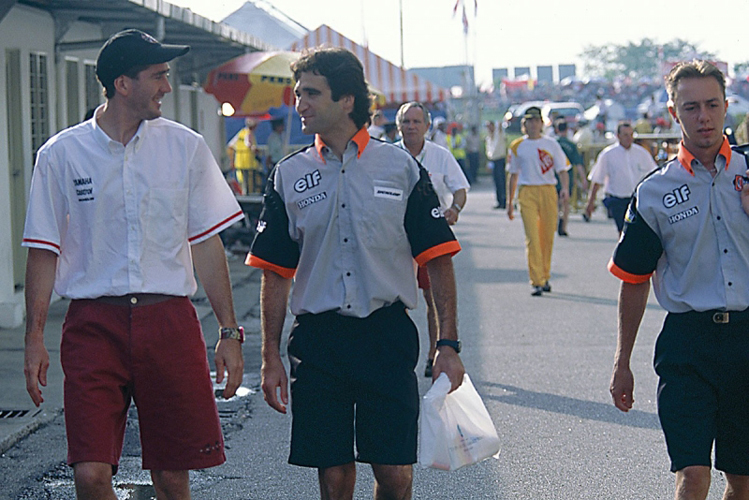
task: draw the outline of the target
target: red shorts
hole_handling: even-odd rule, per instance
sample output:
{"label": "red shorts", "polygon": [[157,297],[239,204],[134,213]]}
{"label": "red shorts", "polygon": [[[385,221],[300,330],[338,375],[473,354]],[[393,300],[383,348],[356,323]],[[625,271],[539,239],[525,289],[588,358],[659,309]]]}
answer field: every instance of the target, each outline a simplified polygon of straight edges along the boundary
{"label": "red shorts", "polygon": [[419,266],[417,272],[417,276],[418,288],[426,290],[431,288],[431,284],[427,268],[426,266]]}
{"label": "red shorts", "polygon": [[75,300],[71,302],[63,327],[61,347],[61,360],[65,376],[64,389],[64,402],[68,449],[68,463],[89,462],[109,463],[116,468],[122,451],[127,413],[132,398],[137,406],[142,448],[143,468],[157,470],[186,470],[212,467],[225,462],[224,445],[207,359],[205,342],[196,312],[188,297],[176,297],[157,304],[138,306],[104,304],[95,300]]}

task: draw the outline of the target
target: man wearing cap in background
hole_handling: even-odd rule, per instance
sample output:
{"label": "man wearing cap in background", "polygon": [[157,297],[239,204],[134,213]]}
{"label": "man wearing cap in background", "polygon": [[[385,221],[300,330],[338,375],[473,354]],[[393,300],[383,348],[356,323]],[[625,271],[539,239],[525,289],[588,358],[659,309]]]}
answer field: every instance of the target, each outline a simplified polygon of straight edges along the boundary
{"label": "man wearing cap in background", "polygon": [[[539,296],[552,290],[549,282],[552,250],[557,223],[558,198],[567,199],[569,191],[569,181],[568,172],[570,164],[559,144],[553,139],[542,135],[543,123],[540,107],[528,107],[520,125],[525,135],[510,144],[508,171],[510,175],[507,200],[507,213],[510,220],[514,220],[514,208],[513,203],[516,189],[518,189],[518,201],[525,232],[526,252],[532,289],[530,295]],[[555,172],[558,176],[562,187],[558,196],[556,191],[557,182]]]}
{"label": "man wearing cap in background", "polygon": [[226,259],[218,233],[244,217],[203,138],[180,124],[161,118],[161,99],[171,91],[167,62],[188,52],[188,46],[163,45],[141,30],[127,30],[114,35],[103,45],[97,60],[97,77],[105,88],[106,103],[95,110],[94,118],[56,134],[38,152],[32,182],[23,245],[29,248],[25,289],[27,309],[25,368],[27,390],[37,407],[43,400],[40,386],[45,386],[49,357],[42,337],[52,290],[71,300],[62,332],[61,359],[65,376],[64,401],[69,463],[73,468],[78,499],[116,499],[111,480],[118,466],[131,397],[138,408],[144,469],[149,469],[158,498],[190,498],[188,470],[215,466],[225,462],[223,442],[200,323],[189,298],[196,290],[193,261],[222,331],[214,353],[219,383],[229,371],[224,396],[231,397],[241,382],[243,370],[241,347],[244,332],[237,326]]}

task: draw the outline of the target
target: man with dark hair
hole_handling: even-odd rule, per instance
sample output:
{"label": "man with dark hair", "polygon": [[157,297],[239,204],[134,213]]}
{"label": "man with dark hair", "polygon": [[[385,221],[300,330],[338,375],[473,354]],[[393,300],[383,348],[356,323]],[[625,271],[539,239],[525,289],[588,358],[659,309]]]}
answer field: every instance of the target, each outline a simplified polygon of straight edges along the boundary
{"label": "man with dark hair", "polygon": [[418,334],[406,311],[418,304],[415,263],[427,266],[433,286],[441,327],[432,377],[446,373],[455,389],[462,383],[464,369],[460,359],[456,320],[456,290],[451,258],[460,248],[443,215],[426,171],[403,148],[370,138],[365,127],[368,97],[361,64],[352,53],[339,49],[321,49],[304,55],[294,64],[296,104],[304,133],[315,135],[314,144],[282,160],[270,176],[256,238],[247,262],[264,270],[261,289],[262,357],[262,389],[268,405],[284,414],[289,400],[287,375],[280,354],[281,337],[292,277],[295,281],[290,306],[296,320],[288,340],[293,415],[290,463],[317,468],[322,499],[353,499],[357,461],[372,464],[376,499],[411,498],[412,466],[416,459],[419,400],[415,369],[418,359]]}
{"label": "man with dark hair", "polygon": [[584,218],[589,221],[595,206],[598,191],[602,185],[605,191],[604,205],[611,214],[620,233],[623,229],[625,215],[633,193],[637,185],[646,175],[657,167],[653,158],[647,150],[634,142],[634,131],[630,122],[620,122],[617,127],[617,136],[618,142],[603,149],[599,155],[589,175],[590,189],[584,214]]}
{"label": "man with dark hair", "polygon": [[107,91],[107,102],[96,110],[92,119],[58,133],[39,150],[33,175],[23,245],[29,248],[25,289],[27,309],[25,372],[28,393],[37,406],[43,401],[40,385],[44,387],[50,358],[42,340],[52,291],[71,299],[62,332],[61,359],[65,376],[64,403],[69,465],[73,466],[78,499],[116,499],[111,480],[118,466],[131,399],[137,404],[144,469],[149,469],[158,498],[189,499],[189,470],[217,466],[225,461],[224,447],[200,322],[189,298],[197,289],[194,265],[221,328],[215,355],[218,383],[230,372],[223,396],[231,398],[243,378],[242,329],[236,325],[227,263],[218,233],[244,217],[203,138],[180,124],[161,118],[161,98],[171,91],[168,62],[190,50],[188,46],[163,45],[139,30],[127,30],[113,35],[99,51],[96,74]]}
{"label": "man with dark hair", "polygon": [[620,280],[618,339],[610,390],[615,406],[625,412],[633,407],[634,378],[629,365],[637,333],[647,303],[651,278],[658,302],[668,313],[656,344],[654,364],[658,377],[658,412],[671,461],[671,470],[676,473],[676,499],[706,499],[710,486],[713,445],[716,469],[723,471],[727,482],[723,499],[749,499],[749,339],[749,184],[744,180],[748,170],[744,156],[731,150],[722,129],[727,108],[723,73],[704,60],[677,64],[667,78],[670,114],[681,129],[683,139],[677,157],[639,183],[626,217],[624,229],[608,268]]}

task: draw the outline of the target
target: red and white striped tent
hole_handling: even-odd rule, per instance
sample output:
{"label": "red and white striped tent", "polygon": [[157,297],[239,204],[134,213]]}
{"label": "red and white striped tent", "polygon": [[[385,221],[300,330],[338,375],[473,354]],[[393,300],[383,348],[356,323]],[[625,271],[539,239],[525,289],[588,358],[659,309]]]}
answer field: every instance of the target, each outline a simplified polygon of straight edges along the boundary
{"label": "red and white striped tent", "polygon": [[325,24],[319,27],[288,47],[292,51],[298,51],[319,46],[338,47],[348,49],[358,57],[364,66],[365,76],[369,84],[383,94],[388,104],[399,104],[410,101],[431,102],[445,101],[449,96],[449,91],[436,85],[417,75],[388,61],[339,33]]}

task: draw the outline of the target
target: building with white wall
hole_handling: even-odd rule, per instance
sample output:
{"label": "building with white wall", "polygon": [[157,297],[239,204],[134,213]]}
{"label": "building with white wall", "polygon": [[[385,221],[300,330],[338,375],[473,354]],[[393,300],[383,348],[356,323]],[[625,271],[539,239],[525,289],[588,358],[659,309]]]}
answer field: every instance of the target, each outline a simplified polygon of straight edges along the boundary
{"label": "building with white wall", "polygon": [[251,35],[223,24],[214,22],[161,0],[0,0],[0,66],[0,128],[0,180],[0,215],[0,275],[0,328],[16,327],[24,321],[23,294],[26,252],[21,242],[35,152],[52,134],[82,120],[87,111],[104,102],[101,87],[95,76],[95,62],[99,48],[110,35],[126,28],[137,28],[150,33],[162,42],[191,45],[192,51],[171,63],[173,92],[165,97],[162,110],[165,116],[176,120],[203,134],[217,159],[222,162],[225,139],[217,101],[202,91],[201,85],[212,68],[245,52],[275,49]]}

